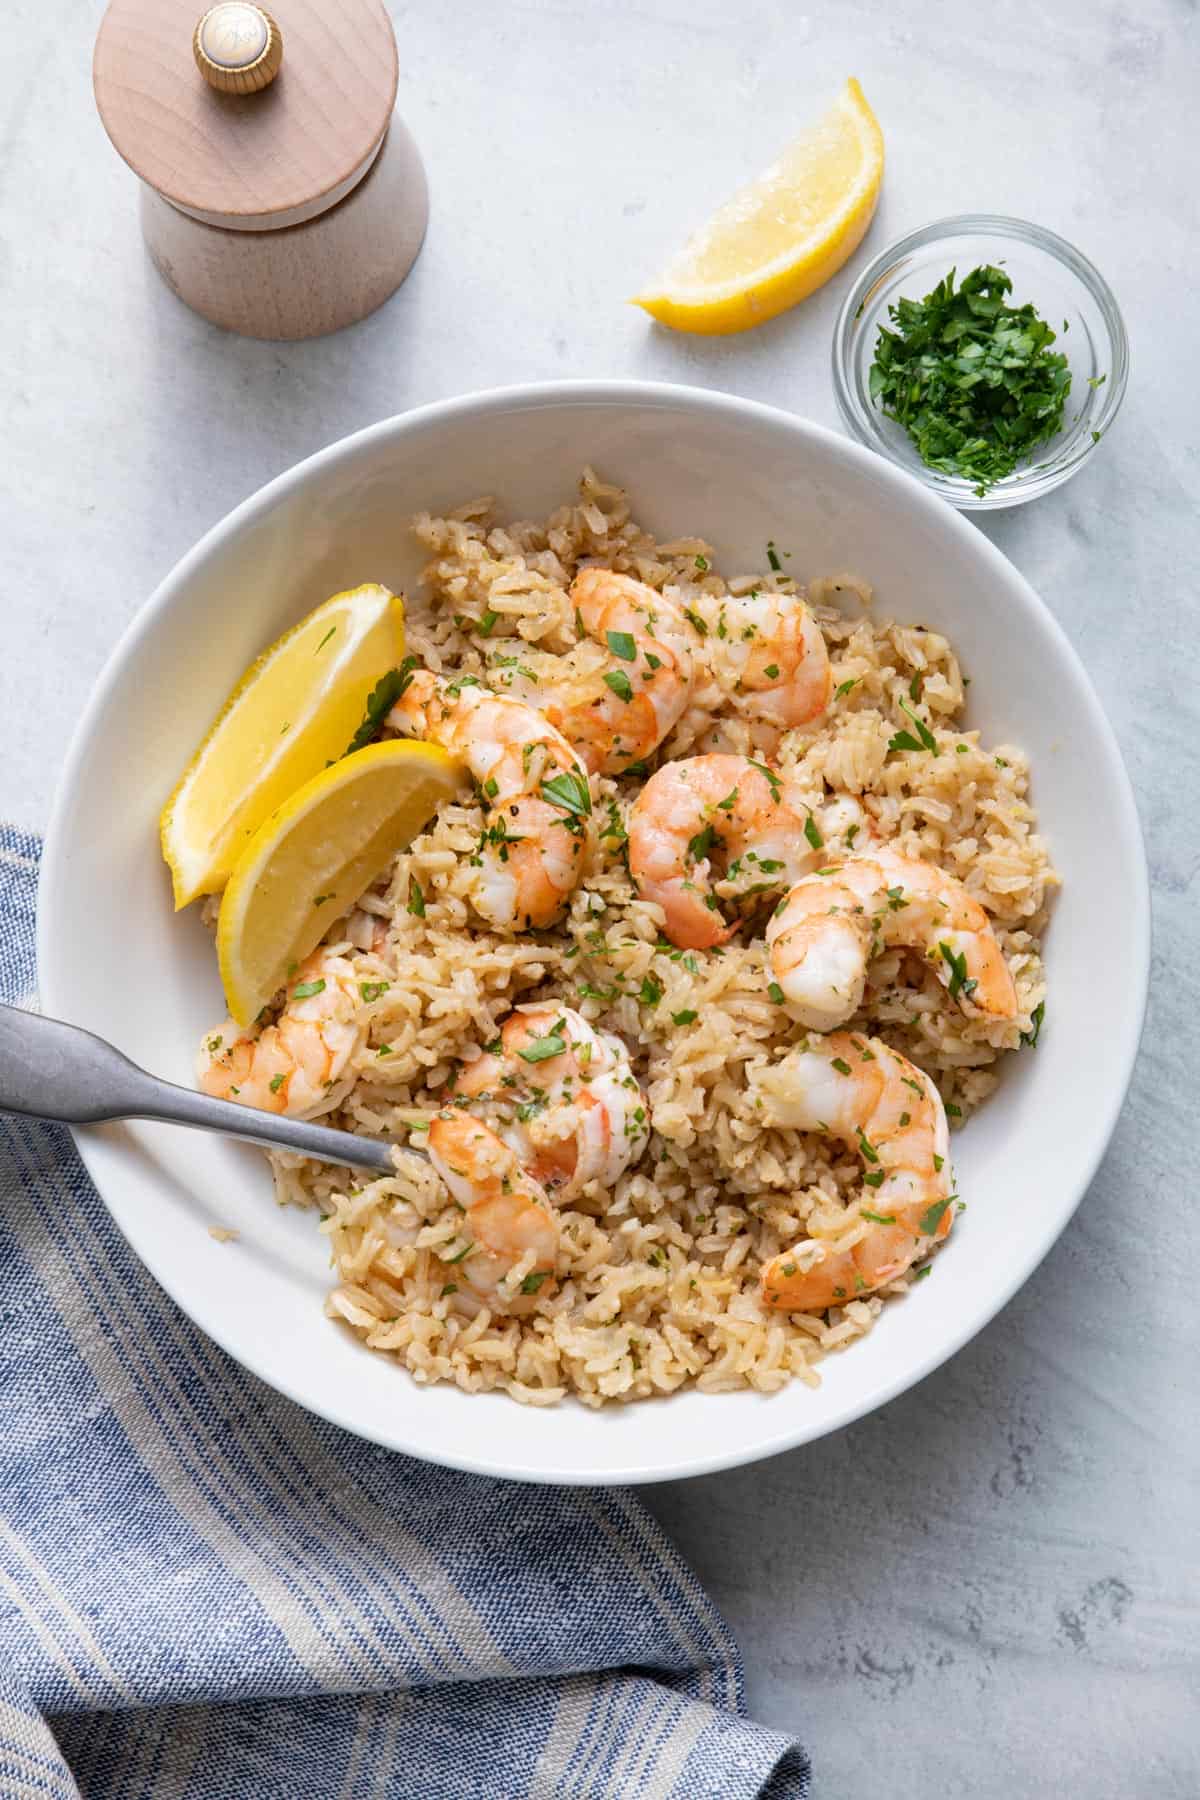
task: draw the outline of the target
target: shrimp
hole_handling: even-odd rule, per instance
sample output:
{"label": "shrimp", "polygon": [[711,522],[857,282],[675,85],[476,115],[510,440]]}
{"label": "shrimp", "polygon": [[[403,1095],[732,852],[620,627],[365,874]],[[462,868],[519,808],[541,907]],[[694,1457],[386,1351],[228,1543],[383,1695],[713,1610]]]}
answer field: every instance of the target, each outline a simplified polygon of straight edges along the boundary
{"label": "shrimp", "polygon": [[829,1030],[847,1021],[861,1004],[869,959],[886,945],[919,948],[958,1004],[991,1018],[1013,1019],[1019,1007],[1012,977],[986,912],[956,878],[933,866],[882,847],[800,880],[771,920],[766,931],[770,972],[795,1017],[814,1030]]}
{"label": "shrimp", "polygon": [[549,926],[557,919],[583,873],[592,800],[588,778],[568,742],[541,712],[517,699],[497,695],[482,686],[445,683],[427,671],[417,671],[388,715],[388,725],[403,734],[429,737],[462,759],[477,783],[488,817],[478,851],[478,878],[472,898],[477,911],[491,926],[512,932]]}
{"label": "shrimp", "polygon": [[[560,1237],[559,1221],[540,1185],[522,1171],[516,1153],[487,1126],[459,1110],[447,1110],[430,1120],[428,1139],[429,1160],[464,1213],[464,1234],[470,1247],[445,1260],[462,1265],[464,1277],[482,1298],[511,1310],[521,1294],[532,1294],[557,1271]],[[519,1265],[523,1274],[515,1293],[506,1278]]]}
{"label": "shrimp", "polygon": [[547,717],[558,727],[592,773],[619,774],[654,751],[672,729],[687,706],[692,691],[694,632],[677,603],[632,577],[596,567],[586,567],[577,574],[569,591],[579,625],[606,652],[606,666],[569,680],[542,705]]}
{"label": "shrimp", "polygon": [[197,1061],[198,1085],[206,1094],[275,1113],[306,1117],[329,1107],[332,1094],[367,1035],[352,962],[320,947],[296,971],[288,987],[286,1003],[277,1021],[261,1030],[244,1030],[231,1019],[204,1038]]}
{"label": "shrimp", "polygon": [[824,1132],[858,1149],[864,1160],[864,1191],[857,1203],[857,1217],[832,1243],[810,1238],[770,1259],[761,1270],[762,1300],[769,1308],[817,1313],[896,1280],[921,1253],[948,1234],[953,1217],[948,1132],[942,1100],[930,1077],[880,1040],[839,1032],[791,1051],[756,1078],[768,1122],[781,1127]]}
{"label": "shrimp", "polygon": [[734,679],[733,705],[744,714],[763,719],[783,731],[812,722],[827,710],[832,688],[832,674],[825,640],[813,613],[800,595],[756,590],[746,594],[729,596],[722,601],[716,640],[720,659]]}
{"label": "shrimp", "polygon": [[[761,763],[732,754],[712,753],[665,764],[646,782],[633,807],[629,824],[629,867],[640,896],[663,907],[667,937],[680,948],[710,948],[726,942],[737,927],[723,920],[713,888],[709,852],[718,847],[727,854],[726,880],[748,879],[738,897],[776,890],[812,869],[817,854],[828,855],[821,822],[824,807],[810,808],[793,782]],[[855,802],[843,798],[835,802],[838,832],[852,838],[866,816]]]}
{"label": "shrimp", "polygon": [[533,1176],[563,1202],[593,1180],[611,1189],[644,1148],[649,1134],[646,1106],[624,1043],[615,1036],[595,1030],[578,1012],[563,1006],[537,1005],[510,1014],[495,1045],[460,1071],[453,1085],[456,1098],[488,1098],[514,1108],[514,1116],[500,1131]]}

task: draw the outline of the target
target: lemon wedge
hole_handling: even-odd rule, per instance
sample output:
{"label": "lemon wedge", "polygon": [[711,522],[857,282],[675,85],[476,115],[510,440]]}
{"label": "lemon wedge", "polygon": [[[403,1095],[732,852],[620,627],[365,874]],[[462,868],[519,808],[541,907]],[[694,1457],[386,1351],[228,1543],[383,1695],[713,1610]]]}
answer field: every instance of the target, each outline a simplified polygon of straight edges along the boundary
{"label": "lemon wedge", "polygon": [[863,238],[875,211],[885,163],[882,133],[857,80],[851,78],[821,120],[794,140],[773,166],[721,208],[652,286],[634,300],[661,323],[692,333],[730,335],[778,315],[822,286],[847,260]]}
{"label": "lemon wedge", "polygon": [[372,690],[401,660],[404,648],[403,599],[372,583],[335,596],[307,616],[269,648],[241,677],[165,806],[160,822],[162,852],[171,871],[176,909],[205,893],[220,891],[245,846],[268,815],[309,778],[344,753],[362,722]]}
{"label": "lemon wedge", "polygon": [[231,1016],[240,1026],[248,1026],[339,916],[346,912],[459,785],[460,764],[440,747],[419,741],[393,740],[352,752],[308,781],[260,826],[236,863],[221,901],[217,933],[219,967]]}

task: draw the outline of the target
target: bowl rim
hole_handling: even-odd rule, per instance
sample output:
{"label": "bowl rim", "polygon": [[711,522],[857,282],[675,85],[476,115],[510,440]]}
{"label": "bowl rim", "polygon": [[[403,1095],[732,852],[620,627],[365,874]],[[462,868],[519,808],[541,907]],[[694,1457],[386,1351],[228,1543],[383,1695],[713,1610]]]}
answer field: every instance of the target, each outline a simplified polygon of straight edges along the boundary
{"label": "bowl rim", "polygon": [[[1046,227],[1010,214],[966,213],[943,217],[910,231],[883,248],[859,275],[841,305],[832,335],[831,360],[834,391],[840,417],[856,442],[880,455],[961,512],[1002,510],[1018,506],[1051,492],[1079,471],[1100,447],[1118,415],[1128,384],[1130,353],[1128,333],[1116,296],[1094,263],[1067,239]],[[1039,475],[1037,465],[1004,479],[1018,481],[1012,489],[999,482],[980,498],[958,478],[933,470],[913,469],[899,459],[876,425],[874,410],[862,406],[854,379],[854,326],[861,311],[877,287],[907,255],[955,235],[989,233],[1030,244],[1055,258],[1090,294],[1101,311],[1110,340],[1113,366],[1106,373],[1104,406],[1099,417],[1100,437],[1081,440],[1076,449]]]}
{"label": "bowl rim", "polygon": [[[958,536],[1007,581],[1017,582],[1074,674],[1097,739],[1107,753],[1117,817],[1109,821],[1137,851],[1131,883],[1134,918],[1122,959],[1134,999],[1123,1043],[1107,1046],[1118,1075],[1075,1190],[1066,1204],[1028,1237],[1010,1279],[989,1293],[977,1312],[913,1363],[847,1404],[837,1416],[807,1430],[803,1420],[782,1430],[768,1426],[752,1446],[692,1451],[661,1465],[614,1466],[602,1472],[552,1465],[516,1470],[492,1458],[458,1451],[452,1443],[410,1442],[381,1419],[378,1432],[368,1432],[334,1404],[315,1405],[302,1384],[265,1371],[207,1319],[198,1327],[238,1364],[311,1413],[385,1448],[471,1473],[538,1484],[613,1486],[690,1478],[766,1459],[844,1428],[916,1386],[977,1336],[1025,1284],[1061,1235],[1095,1177],[1124,1106],[1144,1027],[1150,970],[1150,886],[1140,819],[1119,743],[1083,664],[1057,620],[1024,576],[986,536],[906,470],[825,426],[764,403],[691,385],[621,379],[574,379],[494,387],[427,404],[389,417],[336,440],[281,472],[222,517],[179,559],[121,632],[77,722],[59,778],[44,842],[38,897],[36,938],[39,991],[44,1012],[71,1020],[70,998],[57,979],[52,915],[60,908],[68,855],[66,822],[74,789],[86,764],[91,736],[122,680],[126,662],[215,547],[273,507],[281,496],[378,441],[420,430],[426,425],[512,409],[552,409],[561,404],[614,408],[647,405],[793,430],[900,488],[922,509],[936,508],[945,529]],[[114,1223],[154,1278],[189,1320],[196,1321],[183,1286],[172,1271],[131,1239],[110,1205],[96,1169],[104,1143],[85,1128],[71,1128],[77,1150]]]}

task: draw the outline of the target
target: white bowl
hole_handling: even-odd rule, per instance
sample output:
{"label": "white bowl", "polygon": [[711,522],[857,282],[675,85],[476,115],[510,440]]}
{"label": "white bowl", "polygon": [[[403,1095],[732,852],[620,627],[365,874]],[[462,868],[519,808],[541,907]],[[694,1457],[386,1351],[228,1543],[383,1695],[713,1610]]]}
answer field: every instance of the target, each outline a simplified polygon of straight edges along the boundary
{"label": "white bowl", "polygon": [[[368,1439],[435,1461],[499,1476],[576,1483],[651,1482],[735,1465],[811,1440],[866,1413],[927,1375],[974,1335],[1019,1288],[1061,1232],[1093,1176],[1119,1113],[1135,1057],[1148,982],[1148,889],[1139,824],[1116,742],[1074,652],[1032,589],[982,534],[900,469],[825,430],[756,404],[697,390],[632,383],[558,383],[469,397],[393,418],[330,447],[274,481],[213,529],[167,578],[119,643],[72,743],[46,848],[38,930],[43,1008],[100,1033],[152,1071],[190,1085],[194,1044],[224,1010],[210,939],[196,916],[174,919],[156,835],[159,807],[233,679],[263,646],[329,593],[369,580],[411,587],[422,561],[405,528],[411,513],[495,491],[506,512],[540,516],[569,497],[583,462],[631,488],[638,517],[661,536],[702,532],[728,571],[761,568],[768,538],[794,553],[788,569],[800,577],[852,568],[876,584],[879,611],[946,631],[971,675],[969,723],[1031,752],[1039,818],[1065,882],[1048,937],[1048,1015],[1039,1048],[1009,1060],[1000,1091],[955,1141],[959,1188],[970,1204],[928,1283],[891,1307],[867,1339],[824,1363],[819,1391],[796,1384],[775,1397],[691,1393],[596,1413],[573,1403],[542,1411],[445,1387],[424,1388],[323,1316],[331,1272],[313,1216],[276,1208],[264,1159],[252,1149],[184,1129],[142,1124],[79,1131],[82,1154],[119,1227],[177,1303],[234,1357],[291,1398]],[[215,1242],[211,1225],[237,1227],[237,1244]]]}

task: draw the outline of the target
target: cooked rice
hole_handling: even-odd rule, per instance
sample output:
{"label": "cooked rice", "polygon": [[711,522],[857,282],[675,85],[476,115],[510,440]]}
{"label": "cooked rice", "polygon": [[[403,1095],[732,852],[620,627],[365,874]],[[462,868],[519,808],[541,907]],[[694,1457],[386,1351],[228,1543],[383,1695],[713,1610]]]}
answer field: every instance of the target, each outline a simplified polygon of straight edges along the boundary
{"label": "cooked rice", "polygon": [[[457,1236],[461,1214],[428,1164],[401,1154],[396,1175],[357,1186],[343,1170],[283,1155],[273,1157],[279,1199],[320,1208],[338,1280],[326,1307],[374,1349],[394,1355],[419,1382],[452,1381],[466,1391],[500,1388],[522,1402],[635,1400],[681,1388],[778,1390],[795,1377],[816,1386],[821,1357],[867,1332],[887,1301],[873,1294],[816,1317],[769,1312],[758,1299],[759,1264],[805,1236],[836,1243],[856,1216],[848,1208],[862,1179],[858,1156],[819,1136],[761,1128],[746,1100],[747,1076],[805,1035],[767,996],[761,924],[718,951],[681,953],[663,941],[659,910],[635,896],[614,827],[638,793],[638,778],[594,779],[598,829],[585,876],[560,928],[506,939],[485,929],[465,899],[484,816],[473,800],[446,807],[361,904],[386,926],[386,943],[374,950],[360,913],[338,927],[365,980],[389,983],[365,1008],[369,1041],[329,1100],[333,1123],[418,1144],[458,1060],[476,1057],[515,1004],[555,998],[626,1041],[648,1102],[654,1131],[645,1154],[611,1192],[589,1190],[563,1215],[560,1278],[520,1319],[489,1311],[436,1253]],[[855,1028],[876,1033],[935,1077],[956,1126],[994,1090],[999,1056],[1017,1047],[1045,990],[1039,940],[1056,877],[1035,828],[1025,755],[1015,746],[986,747],[958,724],[966,686],[951,646],[938,632],[872,619],[870,587],[852,575],[813,579],[806,590],[831,650],[836,696],[825,719],[785,737],[778,758],[818,799],[828,789],[865,796],[895,848],[950,870],[988,910],[1015,980],[1020,1014],[1011,1024],[965,1017],[920,958],[896,949],[876,958]],[[786,571],[723,580],[702,537],[658,544],[634,523],[625,494],[586,470],[577,500],[542,523],[497,524],[489,499],[414,525],[430,557],[422,596],[409,600],[408,647],[432,669],[480,674],[502,690],[512,661],[543,671],[578,642],[566,586],[588,558],[671,591],[705,623],[693,705],[661,749],[657,762],[716,748],[760,754],[774,744],[732,710],[719,650],[722,596],[755,588],[795,589]],[[943,753],[888,751],[918,693]],[[407,910],[414,879],[426,897],[424,917]],[[885,1290],[899,1295],[930,1266],[926,1263]]]}

